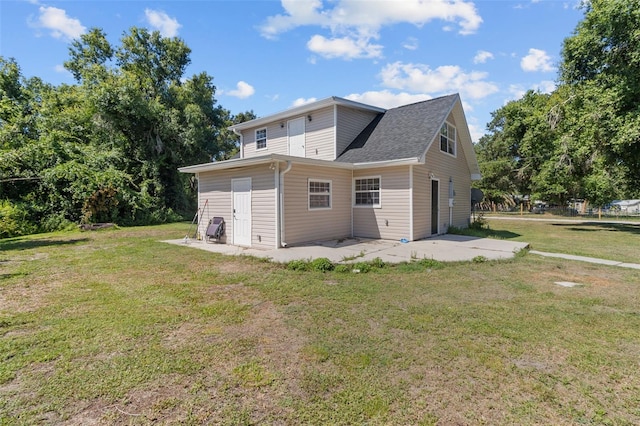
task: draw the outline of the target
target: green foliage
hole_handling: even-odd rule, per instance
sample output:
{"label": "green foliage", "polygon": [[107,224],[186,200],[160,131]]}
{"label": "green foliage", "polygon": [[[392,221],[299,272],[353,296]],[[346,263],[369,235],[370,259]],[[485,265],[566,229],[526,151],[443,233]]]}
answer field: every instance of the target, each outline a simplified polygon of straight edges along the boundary
{"label": "green foliage", "polygon": [[440,269],[444,268],[444,263],[441,262],[433,259],[429,259],[425,258],[415,262],[418,263],[421,267],[429,269]]}
{"label": "green foliage", "polygon": [[310,262],[307,260],[297,259],[299,260],[293,260],[287,263],[287,269],[295,271],[306,271],[310,270]]}
{"label": "green foliage", "polygon": [[530,195],[532,199],[541,199],[564,206],[570,198],[586,198],[592,205],[601,206],[617,198],[636,198],[640,196],[640,112],[637,101],[640,97],[640,44],[638,36],[640,29],[640,0],[595,0],[583,3],[585,17],[577,26],[573,34],[564,40],[560,70],[560,84],[554,92],[548,95],[529,91],[520,99],[511,102],[493,113],[493,119],[488,125],[489,133],[475,146],[483,177],[479,185],[488,200],[499,203],[511,194]]}
{"label": "green foliage", "polygon": [[381,269],[385,268],[386,266],[385,262],[379,257],[377,257],[372,260],[368,263],[370,264],[372,268]]}
{"label": "green foliage", "polygon": [[347,273],[352,271],[352,269],[351,265],[347,264],[338,264],[339,265],[336,265],[334,271],[340,273]]}
{"label": "green foliage", "polygon": [[366,273],[370,272],[372,268],[370,263],[366,262],[358,262],[353,264],[352,265],[352,270],[361,273]]}
{"label": "green foliage", "polygon": [[484,216],[483,214],[480,214],[470,223],[469,228],[473,230],[481,230],[488,229],[489,226],[487,220]]}
{"label": "green foliage", "polygon": [[27,235],[32,233],[36,230],[35,226],[28,221],[28,213],[21,204],[16,205],[7,200],[0,200],[0,238],[5,238],[15,236]]}
{"label": "green foliage", "polygon": [[11,216],[25,223],[5,227],[20,233],[66,226],[70,222],[116,222],[124,225],[157,223],[181,218],[195,210],[195,185],[192,177],[178,172],[180,166],[228,158],[235,153],[237,136],[226,129],[231,124],[256,117],[251,111],[234,116],[216,104],[214,79],[204,72],[187,78],[185,71],[190,62],[190,50],[180,38],[165,38],[158,33],[134,27],[124,34],[119,45],[111,45],[102,29],[92,29],[71,43],[65,66],[73,75],[78,84],[54,87],[36,79],[23,79],[17,62],[0,58],[0,200],[7,200],[26,214]]}
{"label": "green foliage", "polygon": [[310,269],[321,272],[328,272],[334,270],[335,266],[334,265],[329,259],[325,258],[317,258],[310,262]]}

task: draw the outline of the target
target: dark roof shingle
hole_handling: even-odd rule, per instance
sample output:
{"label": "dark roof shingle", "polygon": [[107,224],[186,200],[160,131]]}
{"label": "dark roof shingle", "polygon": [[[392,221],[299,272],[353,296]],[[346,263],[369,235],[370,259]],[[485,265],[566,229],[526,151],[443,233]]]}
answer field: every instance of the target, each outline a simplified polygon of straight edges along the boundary
{"label": "dark roof shingle", "polygon": [[335,161],[342,162],[357,163],[374,162],[421,157],[436,134],[459,98],[458,93],[391,109],[378,115],[372,121],[338,157]]}

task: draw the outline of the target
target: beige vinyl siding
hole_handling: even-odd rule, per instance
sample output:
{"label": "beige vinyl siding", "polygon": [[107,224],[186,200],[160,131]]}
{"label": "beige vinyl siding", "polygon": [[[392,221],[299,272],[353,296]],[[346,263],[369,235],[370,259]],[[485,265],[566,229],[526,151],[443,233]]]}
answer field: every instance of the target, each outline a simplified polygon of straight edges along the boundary
{"label": "beige vinyl siding", "polygon": [[305,120],[306,150],[306,157],[316,159],[326,160],[330,161],[334,160],[334,126],[333,107],[328,107],[306,114],[312,118],[312,121]]}
{"label": "beige vinyl siding", "polygon": [[[381,180],[380,208],[353,206],[353,222],[354,236],[358,237],[375,238],[398,240],[404,238],[410,239],[409,166],[394,167],[359,170],[354,171],[353,176],[354,180],[358,178],[373,177],[379,176]],[[351,186],[353,191],[353,182]]]}
{"label": "beige vinyl siding", "polygon": [[[275,212],[275,172],[269,169],[269,164],[241,169],[233,169],[201,173],[199,175],[199,207],[203,209],[203,216],[198,231],[203,238],[209,221],[212,217],[219,216],[224,218],[226,225],[226,232],[220,242],[231,244],[233,239],[233,208],[231,179],[251,177],[251,207],[252,211],[251,230],[252,247],[272,249],[276,247]],[[204,207],[206,199],[208,199],[208,206]]]}
{"label": "beige vinyl siding", "polygon": [[[425,167],[428,173],[431,171],[440,182],[440,231],[445,233],[450,225],[458,227],[467,227],[469,224],[471,203],[470,202],[470,183],[471,185],[470,173],[464,152],[461,146],[459,138],[457,138],[456,150],[456,156],[454,157],[440,150],[439,133],[433,141],[426,155]],[[453,212],[453,221],[449,224],[449,179],[453,178],[455,194]],[[456,125],[453,114],[451,114],[447,120],[451,124]]]}
{"label": "beige vinyl siding", "polygon": [[[289,151],[287,131],[287,122],[293,120],[305,117],[305,149],[307,158],[321,159],[330,161],[334,159],[334,144],[333,107],[328,107],[303,115],[291,117],[263,126],[253,128],[242,131],[243,138],[244,158],[250,158],[270,154],[276,154],[289,155]],[[267,149],[256,150],[255,134],[257,129],[267,128]],[[311,122],[307,119],[311,115]]]}
{"label": "beige vinyl siding", "polygon": [[336,144],[336,156],[339,156],[348,146],[376,116],[377,112],[359,110],[337,105],[337,121]]}
{"label": "beige vinyl siding", "polygon": [[427,169],[424,165],[418,165],[413,167],[413,197],[414,219],[414,239],[421,239],[430,236],[430,231],[431,193],[431,183]]}
{"label": "beige vinyl siding", "polygon": [[[346,237],[351,236],[351,171],[349,170],[294,164],[291,170],[285,175],[284,184],[284,219],[285,223],[284,240],[288,245],[305,242]],[[308,180],[310,179],[331,180],[331,209],[308,210]]]}
{"label": "beige vinyl siding", "polygon": [[[271,123],[265,126],[261,126],[241,131],[243,138],[243,158],[249,158],[271,154],[279,154],[288,155],[287,132],[286,120],[281,122]],[[256,130],[262,129],[267,128],[267,145],[266,149],[256,150],[256,145],[255,136]],[[282,123],[284,127],[280,127]]]}

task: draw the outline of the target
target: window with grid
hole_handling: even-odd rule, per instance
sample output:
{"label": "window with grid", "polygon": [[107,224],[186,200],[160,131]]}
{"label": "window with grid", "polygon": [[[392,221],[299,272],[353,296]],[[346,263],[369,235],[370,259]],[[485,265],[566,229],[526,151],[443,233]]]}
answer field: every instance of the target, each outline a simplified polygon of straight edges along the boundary
{"label": "window with grid", "polygon": [[309,209],[331,209],[331,181],[327,180],[310,180],[308,182],[308,205]]}
{"label": "window with grid", "polygon": [[359,178],[354,180],[354,206],[365,206],[380,207],[380,177],[369,177],[365,178]]}
{"label": "window with grid", "polygon": [[440,136],[440,147],[441,151],[442,151],[455,156],[456,154],[456,128],[448,123],[444,123],[441,129]]}
{"label": "window with grid", "polygon": [[262,129],[256,130],[256,149],[265,149],[267,146],[267,129],[266,128]]}

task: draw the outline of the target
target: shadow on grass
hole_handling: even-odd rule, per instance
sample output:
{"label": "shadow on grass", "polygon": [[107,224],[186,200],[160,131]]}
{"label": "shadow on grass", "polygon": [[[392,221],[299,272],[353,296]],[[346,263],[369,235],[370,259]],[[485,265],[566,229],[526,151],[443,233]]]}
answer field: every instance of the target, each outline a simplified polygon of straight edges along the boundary
{"label": "shadow on grass", "polygon": [[71,245],[80,243],[90,240],[87,238],[65,239],[28,239],[19,237],[2,241],[0,241],[0,251],[23,250],[51,246],[60,246]]}
{"label": "shadow on grass", "polygon": [[465,229],[455,229],[454,232],[449,232],[453,234],[462,235],[480,238],[508,239],[516,238],[522,236],[520,234],[505,230],[496,230],[488,228],[479,229],[467,228]]}
{"label": "shadow on grass", "polygon": [[552,226],[563,227],[571,231],[584,232],[596,232],[600,231],[621,232],[636,234],[640,234],[640,224],[620,224],[608,223],[586,222],[578,226],[571,224],[552,223]]}

